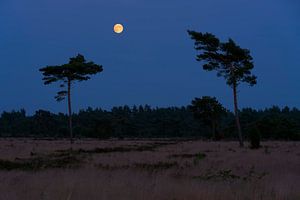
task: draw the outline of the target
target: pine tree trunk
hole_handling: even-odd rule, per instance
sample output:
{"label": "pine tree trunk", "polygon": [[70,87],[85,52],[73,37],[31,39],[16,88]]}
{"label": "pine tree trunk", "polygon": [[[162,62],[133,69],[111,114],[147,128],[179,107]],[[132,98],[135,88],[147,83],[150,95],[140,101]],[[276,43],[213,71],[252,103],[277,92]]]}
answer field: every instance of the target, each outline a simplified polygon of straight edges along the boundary
{"label": "pine tree trunk", "polygon": [[238,110],[237,95],[237,86],[235,82],[233,85],[234,102],[234,110],[236,122],[237,127],[238,131],[239,141],[240,147],[243,147],[244,146],[242,133],[240,123]]}
{"label": "pine tree trunk", "polygon": [[68,105],[69,119],[69,123],[70,139],[70,143],[73,144],[73,135],[72,120],[72,114],[71,99],[71,82],[72,81],[68,80]]}

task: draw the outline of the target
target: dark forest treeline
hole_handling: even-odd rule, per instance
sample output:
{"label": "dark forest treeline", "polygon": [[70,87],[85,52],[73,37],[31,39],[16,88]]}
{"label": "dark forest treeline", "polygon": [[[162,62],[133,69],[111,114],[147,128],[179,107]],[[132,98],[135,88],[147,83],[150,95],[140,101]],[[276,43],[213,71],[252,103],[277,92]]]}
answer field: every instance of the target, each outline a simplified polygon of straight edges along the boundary
{"label": "dark forest treeline", "polygon": [[[74,123],[74,133],[75,137],[80,138],[88,137],[95,138],[106,138],[115,137],[119,138],[130,137],[189,137],[212,138],[210,127],[208,127],[200,121],[194,118],[193,114],[188,107],[152,108],[147,105],[143,106],[136,106],[132,107],[126,106],[113,108],[109,111],[89,108],[73,115]],[[300,140],[300,110],[296,108],[291,109],[287,107],[281,109],[274,105],[273,107],[262,110],[257,110],[249,108],[242,109],[240,113],[242,129],[247,139],[251,130],[254,125],[263,139]],[[56,138],[69,136],[67,120],[68,116],[62,113],[56,114],[43,110],[37,110],[33,116],[27,116],[26,111],[22,109],[21,111],[3,112],[0,119],[0,137],[52,137]],[[227,111],[227,115],[222,118],[219,130],[220,139],[236,139],[235,119],[233,113]]]}

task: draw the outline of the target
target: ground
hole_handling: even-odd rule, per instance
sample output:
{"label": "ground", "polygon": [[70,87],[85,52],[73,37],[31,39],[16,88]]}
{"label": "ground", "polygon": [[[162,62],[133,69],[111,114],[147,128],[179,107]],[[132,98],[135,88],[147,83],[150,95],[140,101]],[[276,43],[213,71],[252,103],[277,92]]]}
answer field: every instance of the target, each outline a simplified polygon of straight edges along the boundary
{"label": "ground", "polygon": [[104,141],[92,140],[80,140],[75,142],[70,151],[70,143],[66,140],[0,139],[0,200],[13,200],[17,199],[28,200],[42,199],[69,200],[128,200],[208,200],[300,200],[300,142],[262,142],[262,148],[255,150],[246,147],[241,149],[236,142],[219,142],[161,139],[153,140],[108,140]]}

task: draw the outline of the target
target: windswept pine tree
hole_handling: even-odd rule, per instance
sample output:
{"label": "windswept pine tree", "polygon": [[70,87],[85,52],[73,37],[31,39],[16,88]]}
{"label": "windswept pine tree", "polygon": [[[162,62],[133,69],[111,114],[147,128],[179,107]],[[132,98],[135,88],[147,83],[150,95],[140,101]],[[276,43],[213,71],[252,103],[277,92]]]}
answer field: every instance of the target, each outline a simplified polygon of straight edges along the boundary
{"label": "windswept pine tree", "polygon": [[94,75],[103,71],[102,65],[98,65],[93,62],[87,62],[83,55],[79,54],[75,57],[70,58],[69,63],[61,65],[53,66],[47,66],[40,69],[44,77],[43,80],[45,85],[51,84],[56,82],[60,82],[60,88],[63,89],[59,91],[55,97],[56,101],[63,101],[67,96],[68,102],[69,127],[70,135],[70,140],[73,144],[73,139],[72,116],[71,93],[71,86],[76,82],[86,81],[90,79],[90,75]]}
{"label": "windswept pine tree", "polygon": [[254,67],[253,60],[248,49],[244,49],[239,46],[231,39],[226,42],[222,42],[214,35],[210,33],[204,33],[192,31],[188,31],[188,33],[195,42],[195,48],[199,53],[197,56],[196,60],[204,62],[203,69],[207,71],[216,71],[218,77],[223,76],[226,80],[226,84],[230,86],[233,90],[234,104],[234,110],[236,121],[239,137],[240,147],[244,146],[243,141],[243,137],[239,119],[237,93],[237,86],[243,82],[247,83],[251,86],[255,85],[257,77],[253,75],[251,71]]}

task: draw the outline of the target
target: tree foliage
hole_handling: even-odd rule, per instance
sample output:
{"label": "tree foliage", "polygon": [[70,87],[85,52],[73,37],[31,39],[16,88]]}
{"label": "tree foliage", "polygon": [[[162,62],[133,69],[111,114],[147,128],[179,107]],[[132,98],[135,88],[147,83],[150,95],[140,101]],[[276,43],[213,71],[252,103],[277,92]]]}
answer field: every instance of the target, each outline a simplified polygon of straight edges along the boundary
{"label": "tree foliage", "polygon": [[222,42],[214,35],[210,33],[201,33],[193,31],[187,31],[193,40],[195,40],[195,49],[201,52],[198,54],[196,59],[199,61],[206,62],[203,65],[203,69],[209,71],[217,71],[217,76],[225,78],[228,85],[232,87],[236,84],[237,87],[241,82],[245,82],[252,86],[256,84],[257,76],[253,75],[251,71],[254,67],[253,60],[248,49],[244,49],[239,46],[231,39],[226,42]]}
{"label": "tree foliage", "polygon": [[215,97],[204,96],[201,98],[197,98],[193,99],[189,108],[193,113],[195,118],[200,120],[201,121],[206,125],[207,125],[212,128],[211,129],[213,138],[216,139],[220,138],[220,135],[218,134],[219,130],[220,121],[222,117],[227,113],[226,109],[221,105],[223,104],[219,103]]}
{"label": "tree foliage", "polygon": [[44,77],[43,80],[45,85],[51,84],[56,82],[60,82],[60,87],[63,89],[59,91],[55,97],[57,101],[59,101],[64,100],[67,94],[67,90],[65,88],[68,83],[68,82],[83,81],[89,80],[91,75],[93,75],[103,71],[103,67],[100,65],[98,65],[93,62],[87,62],[84,57],[83,55],[79,54],[75,57],[70,58],[69,63],[61,65],[53,66],[48,66],[40,69]]}
{"label": "tree foliage", "polygon": [[[74,135],[78,138],[146,138],[169,137],[194,138],[211,139],[211,128],[198,119],[194,117],[193,112],[187,107],[153,108],[147,106],[135,106],[131,107],[127,106],[114,107],[110,110],[94,109],[90,108],[73,113],[74,125]],[[250,108],[245,108],[240,111],[241,122],[246,139],[250,139],[252,133],[253,127],[256,127],[261,139],[282,140],[300,140],[300,110],[296,108],[285,109],[287,108],[274,107],[258,110]],[[39,110],[32,115],[26,115],[25,109],[19,111],[3,112],[0,118],[0,137],[27,137],[42,138],[46,137],[57,138],[64,138],[68,136],[68,127],[66,123],[68,115],[61,113],[56,114],[43,110]],[[236,139],[235,124],[234,114],[227,110],[227,114],[221,118],[219,130],[223,133],[225,139]]]}

